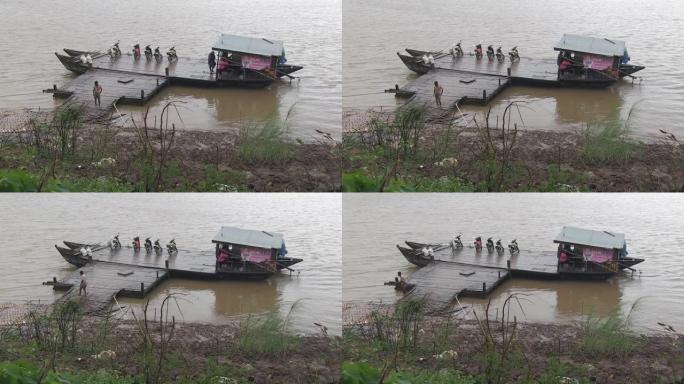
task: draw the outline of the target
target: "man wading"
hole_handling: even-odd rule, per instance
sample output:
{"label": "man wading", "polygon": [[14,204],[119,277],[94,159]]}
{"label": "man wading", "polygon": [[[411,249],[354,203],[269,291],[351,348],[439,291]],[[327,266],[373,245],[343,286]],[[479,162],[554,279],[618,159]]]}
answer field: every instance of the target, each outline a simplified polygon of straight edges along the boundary
{"label": "man wading", "polygon": [[93,92],[94,100],[96,106],[101,106],[100,100],[100,96],[102,92],[103,88],[99,85],[98,81],[95,81],[94,84]]}
{"label": "man wading", "polygon": [[81,270],[80,273],[80,277],[81,279],[79,289],[79,297],[81,294],[82,291],[84,295],[87,295],[87,286],[86,277],[84,271]]}
{"label": "man wading", "polygon": [[444,90],[443,89],[438,83],[436,80],[434,83],[434,94],[436,105],[441,108],[442,107],[441,98],[442,95]]}

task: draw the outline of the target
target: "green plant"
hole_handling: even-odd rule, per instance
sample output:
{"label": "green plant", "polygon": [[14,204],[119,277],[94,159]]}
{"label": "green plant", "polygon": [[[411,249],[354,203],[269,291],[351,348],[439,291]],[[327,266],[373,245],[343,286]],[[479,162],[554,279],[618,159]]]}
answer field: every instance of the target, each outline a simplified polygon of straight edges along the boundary
{"label": "green plant", "polygon": [[457,371],[449,370],[443,370],[436,372],[431,371],[409,372],[397,372],[381,371],[364,362],[345,362],[342,366],[342,384],[421,384],[425,383],[444,384],[476,384],[476,380]]}
{"label": "green plant", "polygon": [[629,130],[627,124],[615,119],[588,126],[580,131],[580,154],[581,158],[585,163],[597,165],[620,165],[625,164],[634,158],[641,152],[643,145],[642,143],[628,136]]}
{"label": "green plant", "polygon": [[614,311],[606,317],[587,316],[582,324],[584,333],[580,345],[581,350],[589,354],[613,357],[622,357],[636,349],[639,345],[639,340],[631,331],[631,316],[636,309],[639,301],[637,299],[626,314],[622,314],[619,309]]}
{"label": "green plant", "polygon": [[298,341],[297,337],[288,333],[287,328],[290,314],[292,310],[284,319],[277,310],[269,313],[264,317],[257,317],[250,315],[240,324],[239,341],[239,346],[242,351],[248,353],[269,356],[281,356],[287,352],[297,347]]}
{"label": "green plant", "polygon": [[72,383],[56,373],[38,369],[28,361],[17,361],[15,362],[0,362],[0,383],[7,384],[69,384]]}
{"label": "green plant", "polygon": [[287,130],[285,126],[278,123],[275,119],[271,119],[261,127],[246,125],[241,126],[237,143],[239,159],[243,162],[250,165],[268,165],[281,164],[294,158],[296,154],[297,145],[289,141],[286,136]]}

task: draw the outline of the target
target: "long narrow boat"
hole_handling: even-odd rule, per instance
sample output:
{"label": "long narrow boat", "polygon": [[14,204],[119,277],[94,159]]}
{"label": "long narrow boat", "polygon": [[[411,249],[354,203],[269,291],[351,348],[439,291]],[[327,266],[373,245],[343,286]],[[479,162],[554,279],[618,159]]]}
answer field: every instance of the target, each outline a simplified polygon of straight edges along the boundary
{"label": "long narrow boat", "polygon": [[78,57],[74,57],[60,54],[55,51],[55,54],[59,61],[63,64],[65,68],[73,72],[78,74],[82,74],[86,72],[89,68],[80,61]]}
{"label": "long narrow boat", "polygon": [[430,71],[433,67],[425,64],[421,59],[412,56],[404,55],[398,52],[396,53],[400,59],[407,67],[409,69],[421,75],[426,73]]}
{"label": "long narrow boat", "polygon": [[78,250],[67,248],[60,247],[55,244],[55,247],[63,258],[68,262],[80,268],[86,265],[90,261],[82,256]]}
{"label": "long narrow boat", "polygon": [[407,248],[397,245],[396,246],[404,257],[411,263],[419,267],[423,267],[429,264],[435,260],[427,258],[421,252],[410,248]]}
{"label": "long narrow boat", "polygon": [[98,51],[86,51],[63,48],[63,51],[68,55],[72,57],[79,57],[82,55],[88,55],[95,56],[100,54],[100,52]]}
{"label": "long narrow boat", "polygon": [[409,241],[405,241],[405,244],[410,248],[414,250],[421,250],[426,247],[432,247],[434,251],[438,251],[450,247],[450,245],[446,244],[437,243],[433,244],[421,243]]}
{"label": "long narrow boat", "polygon": [[424,55],[429,54],[434,55],[432,56],[442,53],[439,51],[425,51],[406,48],[405,47],[405,51],[410,55],[414,57],[421,57]]}

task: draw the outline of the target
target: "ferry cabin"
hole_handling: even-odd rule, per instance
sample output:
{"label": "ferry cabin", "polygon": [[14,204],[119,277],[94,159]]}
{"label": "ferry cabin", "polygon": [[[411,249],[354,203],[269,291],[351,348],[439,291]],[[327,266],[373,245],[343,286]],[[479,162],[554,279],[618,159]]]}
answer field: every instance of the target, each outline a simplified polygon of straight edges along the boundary
{"label": "ferry cabin", "polygon": [[226,34],[220,34],[217,41],[213,45],[212,49],[216,56],[216,63],[215,80],[223,85],[244,85],[263,86],[269,84],[278,78],[277,65],[285,60],[284,51],[284,46],[282,41]]}
{"label": "ferry cabin", "polygon": [[553,241],[558,244],[558,273],[581,277],[581,276],[601,278],[615,274],[621,269],[620,260],[627,255],[625,234],[605,231],[598,231],[566,226],[561,231]]}
{"label": "ferry cabin", "polygon": [[273,274],[278,271],[278,261],[287,253],[282,234],[271,232],[244,229],[232,227],[222,227],[211,241],[215,244],[216,254],[216,274],[235,275],[239,274],[245,276],[253,275],[257,278]]}
{"label": "ferry cabin", "polygon": [[559,51],[558,58],[558,80],[562,83],[583,83],[587,85],[605,86],[614,82],[620,78],[620,67],[622,63],[626,63],[629,59],[624,41],[567,34],[565,33],[553,50]]}

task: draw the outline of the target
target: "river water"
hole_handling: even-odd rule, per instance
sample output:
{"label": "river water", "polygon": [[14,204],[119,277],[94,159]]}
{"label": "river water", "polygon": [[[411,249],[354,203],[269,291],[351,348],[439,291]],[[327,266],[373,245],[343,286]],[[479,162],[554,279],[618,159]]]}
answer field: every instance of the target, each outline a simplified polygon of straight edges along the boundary
{"label": "river water", "polygon": [[[290,83],[284,80],[260,90],[229,89],[213,90],[174,87],[164,90],[148,104],[153,114],[158,114],[165,103],[171,100],[182,101],[182,127],[186,129],[207,130],[221,130],[233,128],[247,121],[262,121],[277,117],[285,120],[292,136],[304,139],[319,137],[315,129],[330,133],[335,137],[340,137],[341,105],[341,0],[296,0],[285,2],[258,0],[207,0],[197,4],[181,0],[169,0],[98,2],[79,0],[56,3],[49,0],[8,0],[0,2],[0,35],[4,36],[0,50],[0,110],[23,108],[53,108],[58,102],[40,90],[65,83],[74,76],[62,66],[53,53],[64,48],[87,49],[106,49],[118,39],[123,52],[129,52],[135,43],[159,45],[163,53],[174,44],[179,56],[206,58],[219,32],[284,40],[288,62],[306,67],[295,74],[301,80]],[[141,108],[128,108],[124,112],[140,112]]]}
{"label": "river water", "polygon": [[[448,242],[458,232],[462,232],[464,245],[470,243],[477,236],[500,238],[506,244],[516,237],[522,251],[520,257],[525,257],[525,250],[556,250],[553,240],[564,225],[626,233],[627,248],[631,256],[647,260],[635,267],[638,271],[633,274],[624,273],[606,281],[596,282],[564,281],[508,280],[491,295],[493,308],[500,307],[506,297],[514,293],[520,294],[524,314],[515,307],[518,318],[526,321],[553,322],[575,321],[587,314],[605,315],[618,308],[625,311],[638,299],[633,318],[635,327],[652,331],[660,329],[656,322],[669,323],[677,329],[684,329],[684,261],[681,254],[684,244],[681,219],[684,214],[684,196],[673,194],[462,194],[345,194],[343,198],[343,302],[361,306],[371,301],[394,302],[400,295],[392,287],[384,286],[383,282],[392,280],[398,271],[409,274],[417,269],[399,253],[395,246],[407,240],[422,242]],[[462,304],[481,310],[487,299],[462,299]]]}
{"label": "river water", "polygon": [[[174,236],[179,248],[202,251],[214,249],[211,239],[222,225],[278,232],[283,233],[290,256],[305,259],[293,267],[300,272],[292,275],[283,272],[265,281],[253,282],[228,281],[214,282],[170,279],[157,288],[149,296],[153,306],[158,306],[168,293],[178,294],[180,313],[174,308],[177,318],[187,321],[218,323],[230,321],[232,316],[250,313],[262,313],[276,309],[287,315],[294,303],[291,321],[294,329],[300,331],[318,331],[313,322],[324,324],[333,333],[340,334],[341,292],[341,198],[335,194],[159,194],[149,195],[127,194],[69,194],[63,195],[24,194],[0,196],[0,247],[3,251],[0,257],[0,302],[22,303],[27,300],[51,302],[62,295],[41,284],[55,276],[59,279],[69,275],[75,268],[62,259],[53,246],[63,240],[100,242],[119,231],[123,243],[135,236],[160,238],[163,245]],[[139,307],[144,301],[125,299],[123,303]]]}
{"label": "river water", "polygon": [[[363,110],[381,107],[394,107],[398,104],[392,94],[384,94],[382,90],[406,83],[418,76],[406,68],[395,54],[407,48],[437,50],[448,49],[462,39],[464,51],[471,52],[475,44],[502,46],[506,52],[513,46],[518,46],[521,56],[536,58],[555,58],[557,53],[552,49],[564,32],[625,40],[633,62],[648,67],[635,75],[644,78],[634,84],[626,80],[605,89],[555,89],[516,87],[505,90],[491,105],[495,114],[502,114],[504,108],[510,101],[524,101],[523,120],[526,128],[547,130],[574,129],[605,119],[626,118],[632,110],[629,125],[634,135],[646,137],[659,134],[660,128],[680,136],[684,134],[681,122],[684,117],[684,70],[681,65],[680,55],[684,26],[684,3],[677,0],[662,0],[646,2],[631,0],[552,2],[541,0],[507,1],[485,0],[471,0],[448,2],[438,0],[410,1],[377,0],[372,1],[348,0],[343,3],[343,73],[344,79],[343,108]],[[480,107],[466,107],[464,112],[481,112],[487,109]]]}

